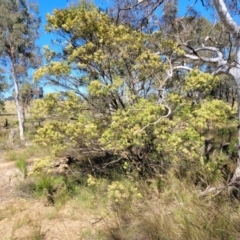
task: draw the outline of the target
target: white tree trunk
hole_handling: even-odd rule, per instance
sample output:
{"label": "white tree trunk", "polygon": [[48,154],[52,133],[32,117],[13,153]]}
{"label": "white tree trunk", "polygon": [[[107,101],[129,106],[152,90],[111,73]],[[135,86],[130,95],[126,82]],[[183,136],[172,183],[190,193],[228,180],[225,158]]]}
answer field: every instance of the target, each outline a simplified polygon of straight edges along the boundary
{"label": "white tree trunk", "polygon": [[18,117],[19,129],[19,134],[21,141],[24,141],[24,120],[25,122],[24,116],[23,109],[20,103],[19,94],[19,83],[16,74],[14,66],[12,68],[12,75],[14,83],[15,99],[16,108]]}
{"label": "white tree trunk", "polygon": [[231,181],[231,182],[235,182],[239,177],[240,179],[240,35],[239,37],[240,30],[240,26],[234,21],[229,12],[224,1],[225,0],[214,0],[212,1],[221,21],[230,32],[235,36],[236,44],[236,58],[235,65],[232,69],[234,70],[231,75],[232,75],[235,81],[237,87],[238,99],[238,143],[237,150],[238,154],[237,165],[234,175]]}
{"label": "white tree trunk", "polygon": [[237,153],[238,151],[237,167],[236,167],[234,175],[232,179],[232,182],[235,182],[239,177],[240,179],[240,38],[238,37],[237,36],[236,43],[236,64],[234,78],[237,87],[238,99],[238,146]]}

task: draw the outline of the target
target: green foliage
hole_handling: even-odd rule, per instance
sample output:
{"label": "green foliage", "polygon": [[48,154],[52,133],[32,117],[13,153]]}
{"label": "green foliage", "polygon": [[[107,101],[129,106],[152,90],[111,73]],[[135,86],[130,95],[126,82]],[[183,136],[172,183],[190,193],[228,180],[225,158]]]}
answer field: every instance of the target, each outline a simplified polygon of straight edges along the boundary
{"label": "green foliage", "polygon": [[[35,80],[45,77],[49,78],[50,82],[75,91],[82,96],[89,102],[96,100],[99,104],[92,104],[96,111],[102,112],[112,109],[116,110],[124,108],[129,105],[136,102],[138,98],[146,98],[153,92],[149,90],[155,89],[162,83],[159,80],[168,66],[162,62],[160,57],[156,53],[153,42],[157,39],[160,50],[166,48],[170,51],[179,51],[176,43],[161,36],[156,37],[148,34],[144,34],[137,31],[126,25],[118,25],[113,22],[111,18],[91,5],[81,5],[62,10],[55,10],[52,15],[48,15],[48,23],[46,27],[47,31],[57,33],[61,32],[68,41],[62,47],[61,51],[50,49],[45,46],[45,54],[49,63],[35,72]],[[87,88],[89,94],[87,97],[84,92],[82,86]],[[71,76],[79,73],[80,77],[73,77]],[[104,109],[100,108],[100,104],[104,105]]]}
{"label": "green foliage", "polygon": [[153,137],[151,134],[151,130],[156,126],[150,126],[147,128],[143,129],[145,126],[156,121],[158,119],[163,116],[166,111],[162,105],[157,105],[156,103],[142,99],[138,103],[128,108],[129,109],[119,110],[112,116],[111,123],[102,136],[101,141],[104,145],[106,147],[114,151],[124,150],[125,149],[132,146],[141,147],[150,142]]}
{"label": "green foliage", "polygon": [[230,105],[220,100],[204,100],[200,106],[201,107],[197,109],[193,112],[193,116],[198,119],[195,126],[201,131],[200,129],[205,130],[216,129],[214,130],[220,129],[227,125],[229,118],[232,114],[231,108]]}
{"label": "green foliage", "polygon": [[204,73],[202,72],[198,69],[195,69],[191,71],[190,72],[186,79],[185,87],[186,91],[196,92],[195,91],[201,92],[207,95],[208,94],[209,94],[212,89],[219,83],[219,78],[208,73]]}
{"label": "green foliage", "polygon": [[3,0],[0,4],[0,25],[2,30],[0,34],[0,55],[1,59],[8,60],[7,55],[15,66],[16,74],[25,74],[28,66],[35,66],[38,64],[36,60],[36,50],[35,41],[38,36],[38,29],[40,21],[36,16],[37,10],[36,4],[30,3],[28,5],[26,1],[13,1]]}
{"label": "green foliage", "polygon": [[[226,152],[222,152],[222,147],[226,141],[233,141],[234,135],[224,136],[223,132],[230,132],[232,118],[235,113],[229,104],[219,99],[212,99],[212,93],[220,83],[220,78],[202,72],[195,68],[187,74],[181,70],[170,79],[172,68],[169,57],[160,56],[155,53],[163,51],[181,57],[183,53],[175,42],[168,39],[161,31],[150,34],[139,32],[127,25],[117,24],[108,16],[91,5],[82,4],[63,10],[55,10],[52,15],[48,15],[47,32],[60,33],[67,41],[59,51],[45,47],[45,53],[48,63],[45,67],[40,68],[35,74],[35,78],[47,77],[53,82],[71,89],[75,90],[76,94],[71,92],[64,94],[49,94],[44,99],[35,101],[32,114],[35,119],[48,119],[44,126],[38,129],[35,142],[51,148],[53,155],[57,156],[69,154],[79,158],[82,152],[98,151],[100,155],[103,151],[110,157],[101,161],[91,161],[91,153],[87,158],[95,172],[94,164],[99,162],[96,169],[114,168],[114,162],[128,175],[134,178],[151,176],[164,173],[172,167],[179,178],[184,177],[202,186],[218,181],[222,181],[228,173],[222,173],[223,166],[231,160],[231,155]],[[213,139],[213,149],[208,149],[205,142],[209,139]]]}
{"label": "green foliage", "polygon": [[50,157],[46,157],[44,158],[39,158],[34,160],[33,168],[32,169],[30,173],[29,171],[29,176],[34,175],[40,175],[45,171],[48,166],[49,168],[49,166],[51,162],[51,158]]}
{"label": "green foliage", "polygon": [[124,182],[114,181],[108,186],[108,190],[107,195],[108,197],[113,203],[118,204],[128,204],[134,199],[141,199],[142,197],[142,196],[138,189],[130,183],[131,184]]}
{"label": "green foliage", "polygon": [[85,108],[80,99],[75,94],[71,93],[67,93],[63,101],[60,101],[60,94],[51,94],[47,95],[44,99],[35,101],[32,112],[34,118],[37,119],[44,116],[44,117],[53,118],[53,120],[46,123],[43,127],[38,129],[36,137],[35,142],[40,144],[51,148],[54,155],[58,155],[64,152],[68,149],[76,146],[81,147],[88,147],[93,140],[98,137],[97,129],[97,125],[95,124],[95,120],[91,118],[91,115],[84,114],[81,110]]}
{"label": "green foliage", "polygon": [[23,177],[24,180],[27,176],[28,172],[27,166],[27,162],[26,159],[22,159],[24,158],[16,160],[15,165],[20,171],[22,173]]}
{"label": "green foliage", "polygon": [[[193,103],[194,98],[189,98],[189,96],[181,93],[172,92],[168,94],[168,105],[158,104],[154,100],[148,99],[140,99],[135,103],[123,109],[118,110],[102,120],[101,115],[88,110],[85,111],[87,104],[76,95],[70,92],[63,96],[59,94],[53,94],[47,95],[45,99],[37,100],[33,108],[33,117],[38,118],[42,116],[51,120],[44,124],[44,126],[38,129],[35,142],[49,147],[55,156],[63,155],[67,153],[77,154],[73,156],[80,156],[81,150],[90,151],[94,148],[104,149],[113,155],[120,156],[124,159],[125,163],[123,168],[126,173],[138,177],[148,176],[154,173],[159,173],[171,166],[175,169],[177,175],[181,177],[186,177],[197,183],[200,181],[203,185],[222,180],[223,175],[221,171],[228,160],[230,156],[220,157],[224,161],[217,161],[218,155],[214,154],[213,159],[209,158],[209,153],[204,150],[205,139],[215,136],[216,146],[219,145],[219,155],[221,151],[222,137],[222,129],[228,130],[228,125],[231,117],[234,113],[229,105],[221,100],[214,100],[209,98]],[[35,164],[34,172],[40,172],[50,163],[49,159],[46,163],[42,160]],[[196,77],[199,81],[203,81],[204,74],[198,72],[199,76],[190,72],[190,77],[187,77],[186,83],[189,87],[189,78]],[[209,86],[215,87],[213,83],[212,85],[203,84],[201,91],[210,91]],[[184,91],[190,88],[184,86],[183,87]],[[213,78],[207,75],[210,82]],[[191,88],[193,91],[193,79]],[[170,115],[170,107],[173,109]]]}

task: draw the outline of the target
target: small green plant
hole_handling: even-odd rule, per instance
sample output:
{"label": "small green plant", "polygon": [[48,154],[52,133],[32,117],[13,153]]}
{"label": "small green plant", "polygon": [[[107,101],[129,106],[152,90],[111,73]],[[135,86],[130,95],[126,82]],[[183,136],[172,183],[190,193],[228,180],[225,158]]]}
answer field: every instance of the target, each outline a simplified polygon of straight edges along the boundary
{"label": "small green plant", "polygon": [[27,162],[25,158],[19,158],[21,159],[17,159],[15,163],[15,165],[20,171],[22,175],[22,179],[25,179],[27,176],[28,171],[27,168]]}
{"label": "small green plant", "polygon": [[38,178],[37,179],[35,183],[35,190],[36,196],[40,196],[48,193],[50,194],[54,193],[57,189],[58,185],[61,184],[62,180],[61,178],[57,178],[53,176],[45,175],[43,175]]}

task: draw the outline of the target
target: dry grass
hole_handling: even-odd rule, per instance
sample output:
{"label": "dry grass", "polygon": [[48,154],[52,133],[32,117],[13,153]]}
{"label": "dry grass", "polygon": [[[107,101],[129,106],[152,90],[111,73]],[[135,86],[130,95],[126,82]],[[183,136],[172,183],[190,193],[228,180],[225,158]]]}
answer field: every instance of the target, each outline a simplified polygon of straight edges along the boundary
{"label": "dry grass", "polygon": [[154,198],[150,197],[149,192],[145,195],[141,201],[132,202],[128,202],[123,205],[118,205],[113,211],[109,212],[112,220],[104,231],[105,239],[112,240],[146,240],[165,240],[186,240],[219,239],[228,240],[239,239],[240,235],[240,226],[239,207],[232,203],[227,197],[221,196],[217,199],[210,200],[201,198],[196,194],[197,190],[189,185],[182,183],[177,179],[168,179],[167,184],[162,192]]}
{"label": "dry grass", "polygon": [[21,200],[17,203],[22,207],[12,205],[6,209],[10,209],[6,212],[0,212],[2,223],[8,219],[14,222],[12,226],[12,231],[14,236],[18,236],[24,229],[28,232],[29,239],[33,239],[44,236],[44,239],[51,239],[52,236],[64,236],[64,239],[93,239],[116,240],[156,240],[160,239],[173,240],[177,239],[182,240],[188,239],[193,240],[198,240],[207,239],[212,240],[216,239],[231,240],[240,238],[240,210],[239,206],[225,195],[220,195],[214,198],[200,198],[197,193],[197,189],[190,184],[182,182],[170,175],[164,179],[164,186],[158,188],[156,182],[152,181],[151,183],[127,181],[127,180],[118,180],[127,189],[138,188],[142,195],[141,199],[137,197],[136,193],[126,198],[118,197],[126,200],[115,202],[116,198],[109,197],[109,183],[100,179],[96,186],[76,185],[79,189],[75,195],[68,195],[72,198],[66,202],[59,204],[48,206],[44,205],[41,198],[40,201]]}
{"label": "dry grass", "polygon": [[[14,101],[5,101],[5,111],[1,114],[0,115],[0,125],[3,126],[1,125],[5,124],[7,118],[9,125],[10,123],[10,127],[16,126],[17,124],[18,119],[17,116],[16,106]],[[30,118],[29,109],[27,109],[26,112],[26,119],[28,119]]]}
{"label": "dry grass", "polygon": [[17,121],[17,116],[16,107],[14,101],[5,101],[5,110],[0,116],[0,125],[3,125],[5,123],[6,119],[7,119],[10,125],[15,125]]}

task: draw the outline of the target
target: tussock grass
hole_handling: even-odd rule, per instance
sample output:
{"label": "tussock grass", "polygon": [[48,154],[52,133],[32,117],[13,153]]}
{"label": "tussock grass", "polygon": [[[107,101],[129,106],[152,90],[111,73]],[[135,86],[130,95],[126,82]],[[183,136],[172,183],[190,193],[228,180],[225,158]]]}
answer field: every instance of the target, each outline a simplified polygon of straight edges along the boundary
{"label": "tussock grass", "polygon": [[[68,203],[76,212],[76,209],[90,213],[100,221],[101,226],[96,232],[86,228],[82,233],[81,237],[85,239],[124,240],[180,240],[191,239],[189,240],[215,239],[232,240],[240,238],[240,219],[239,215],[240,211],[239,204],[232,200],[226,195],[220,195],[208,197],[200,197],[198,189],[188,181],[180,180],[170,173],[148,181],[134,180],[125,178],[121,179],[109,180],[89,176],[81,182],[69,177],[53,176],[40,176],[30,179],[25,180],[26,186],[22,189],[27,189],[27,185],[34,196],[46,197],[50,194],[53,199],[55,209],[61,208]],[[57,212],[52,212],[47,218],[58,218]]]}
{"label": "tussock grass", "polygon": [[15,165],[19,170],[20,171],[22,175],[22,179],[25,179],[27,176],[28,171],[27,166],[27,162],[25,158],[18,158],[20,159],[16,160]]}
{"label": "tussock grass", "polygon": [[[146,240],[144,239],[155,240],[159,239],[174,240],[176,239],[181,240],[190,239],[194,240],[211,239],[238,239],[240,236],[240,219],[237,213],[238,209],[229,199],[222,197],[218,199],[212,199],[210,200],[199,197],[195,188],[177,180],[172,178],[167,180],[164,190],[158,193],[160,194],[154,198],[143,192],[143,198],[137,201],[133,201],[121,204],[110,213],[112,221],[107,227],[105,231],[105,239],[114,240],[123,240],[127,239],[136,240]],[[128,205],[126,209],[126,204]]]}

